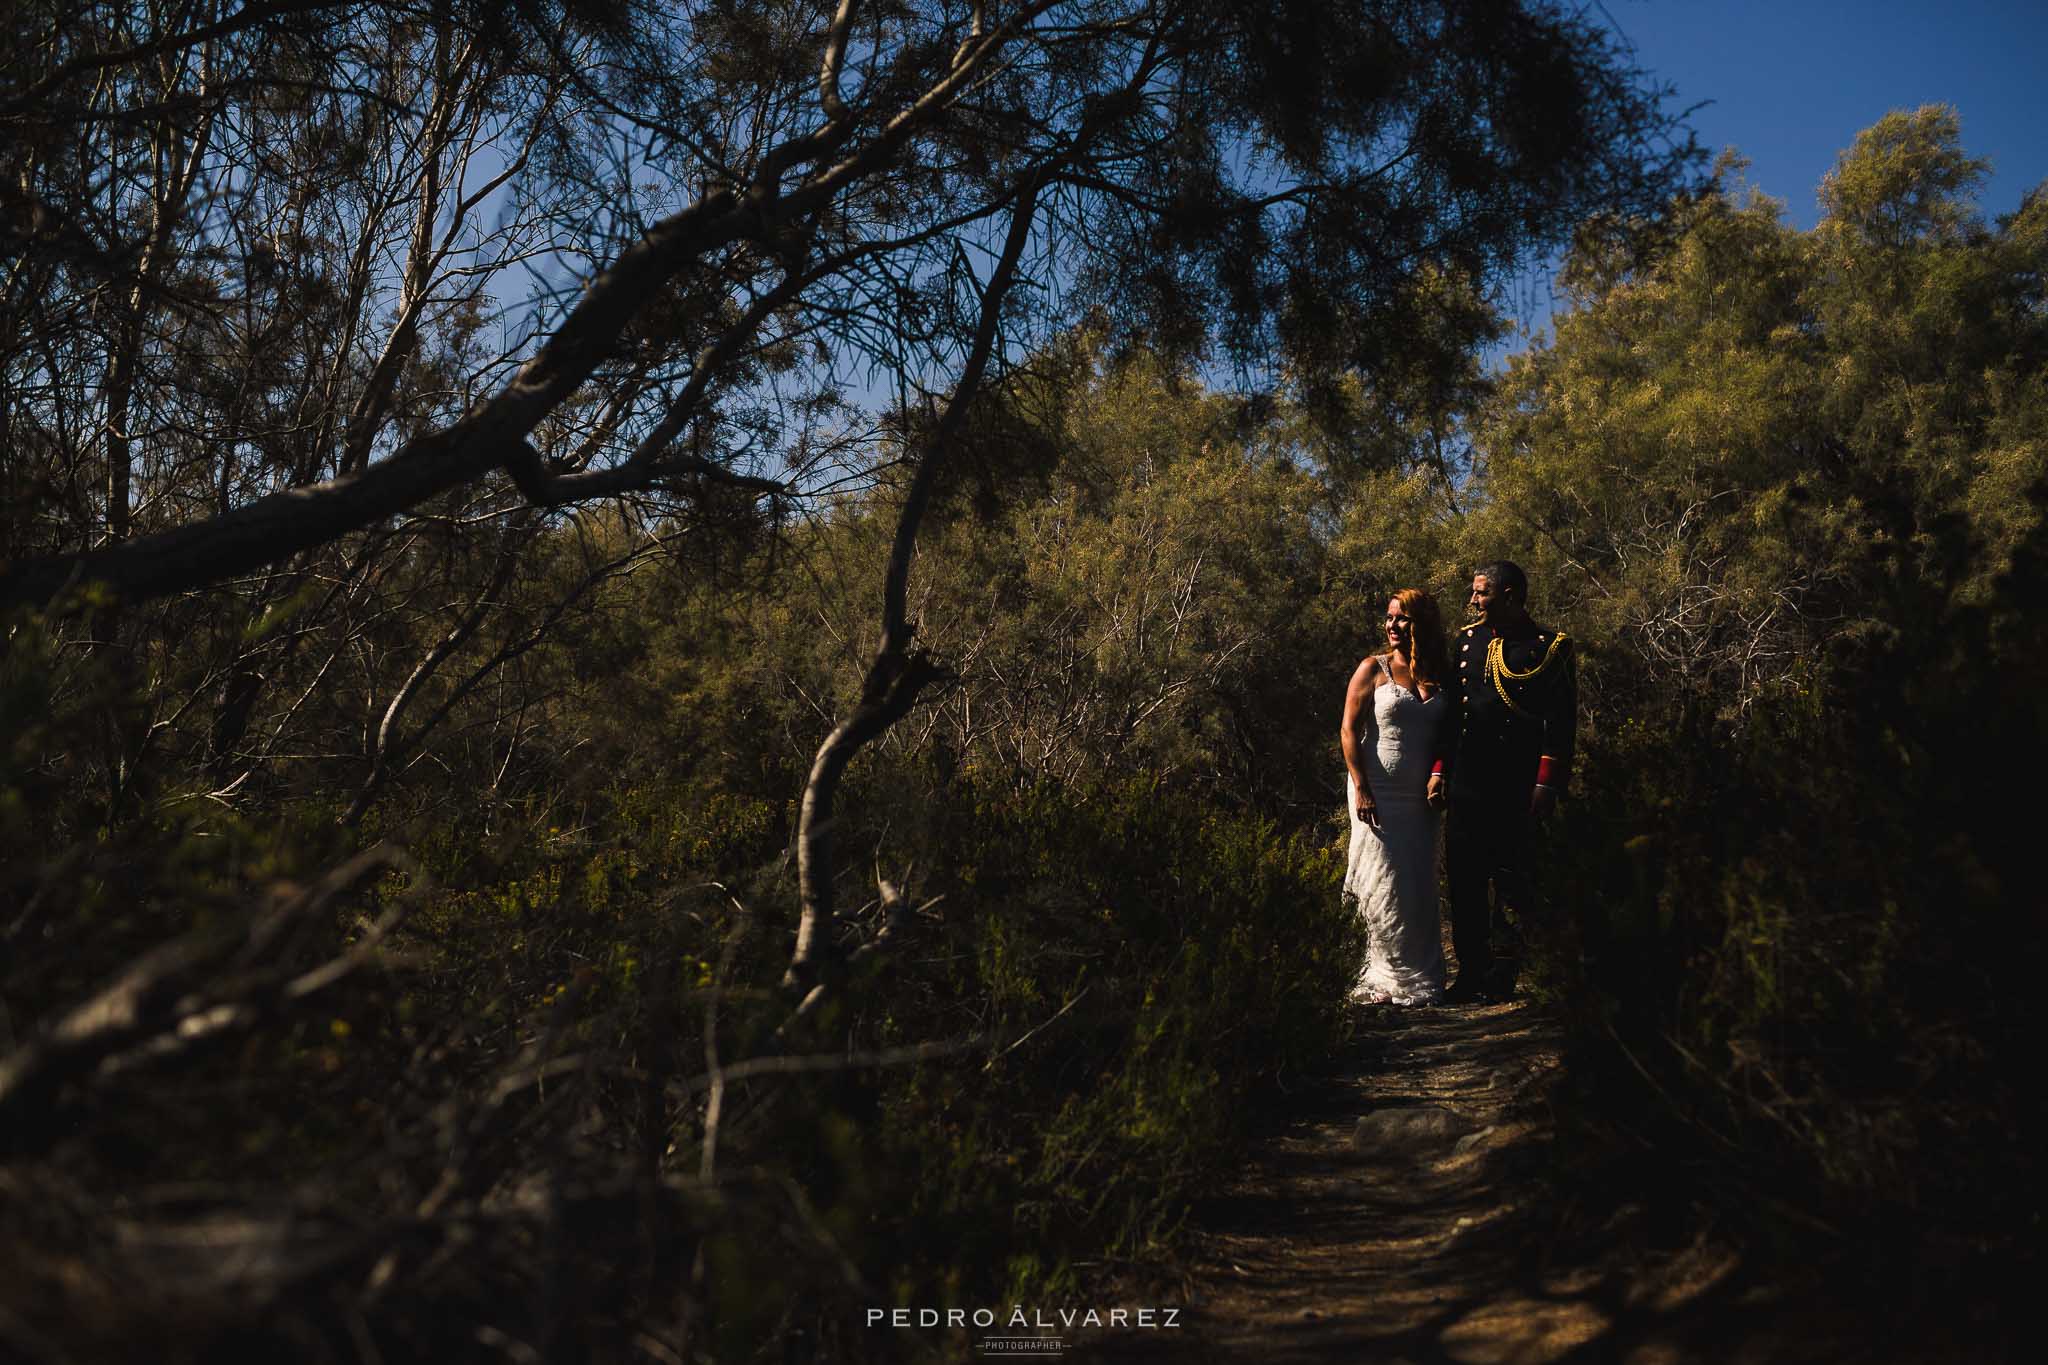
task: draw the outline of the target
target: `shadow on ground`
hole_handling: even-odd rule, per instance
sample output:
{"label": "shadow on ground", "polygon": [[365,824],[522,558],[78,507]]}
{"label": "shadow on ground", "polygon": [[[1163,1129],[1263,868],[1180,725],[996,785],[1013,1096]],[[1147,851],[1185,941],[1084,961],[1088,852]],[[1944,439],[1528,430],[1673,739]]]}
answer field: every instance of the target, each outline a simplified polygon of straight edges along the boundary
{"label": "shadow on ground", "polygon": [[1577,1222],[1549,1179],[1558,1129],[1551,1108],[1559,1065],[1557,1032],[1532,1007],[1516,1004],[1370,1015],[1327,1075],[1303,1083],[1253,1144],[1246,1167],[1231,1185],[1193,1210],[1191,1247],[1174,1280],[1123,1286],[1125,1301],[1179,1307],[1178,1326],[1068,1334],[1062,1353],[1092,1361],[1471,1362],[1475,1365],[1534,1365],[1557,1361],[1836,1361],[1873,1358],[1940,1359],[1942,1354],[1880,1349],[1865,1321],[1847,1309],[1787,1304],[1783,1286],[1756,1283],[1737,1254],[1700,1229],[1646,1229],[1640,1207],[1620,1198],[1602,1226],[1562,1235]]}

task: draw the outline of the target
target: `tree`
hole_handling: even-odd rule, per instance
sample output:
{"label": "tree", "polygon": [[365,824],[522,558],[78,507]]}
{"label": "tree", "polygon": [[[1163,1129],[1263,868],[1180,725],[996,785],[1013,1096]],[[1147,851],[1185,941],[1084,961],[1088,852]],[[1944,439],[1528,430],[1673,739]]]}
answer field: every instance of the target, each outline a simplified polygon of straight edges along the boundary
{"label": "tree", "polygon": [[2041,515],[2028,489],[2041,478],[2040,317],[2035,305],[2039,195],[1994,232],[1977,221],[1968,197],[1983,168],[1960,151],[1954,112],[1936,107],[1890,116],[1860,135],[1822,187],[1827,214],[1810,234],[1786,226],[1775,202],[1727,187],[1740,163],[1723,164],[1719,187],[1673,205],[1662,250],[1645,261],[1589,231],[1565,271],[1575,306],[1558,320],[1556,341],[1516,358],[1483,424],[1487,533],[1522,543],[1560,610],[1619,645],[1647,688],[1682,687],[1735,713],[1861,641],[1897,639],[1898,624],[1984,595]]}
{"label": "tree", "polygon": [[1027,185],[1040,193],[1026,266],[1032,315],[1089,305],[1192,348],[1212,331],[1244,362],[1279,346],[1308,387],[1395,350],[1384,302],[1429,261],[1486,277],[1593,206],[1647,202],[1687,150],[1656,145],[1671,125],[1591,25],[1544,4],[1292,4],[1256,17],[1224,3],[930,5],[870,10],[848,0],[829,16],[806,5],[458,7],[430,21],[377,6],[16,10],[4,120],[16,132],[5,215],[23,253],[9,292],[9,391],[17,486],[33,492],[0,587],[7,601],[42,601],[76,578],[104,580],[130,602],[220,582],[413,512],[432,498],[498,476],[538,507],[749,478],[762,495],[784,487],[802,418],[791,397],[821,392],[862,360],[942,388],[973,327],[973,269]]}
{"label": "tree", "polygon": [[1983,164],[1965,155],[1953,109],[1891,114],[1858,136],[1823,184],[1824,217],[1810,233],[1788,227],[1775,201],[1736,192],[1732,162],[1708,191],[1675,200],[1661,226],[1619,239],[1590,224],[1566,269],[1574,300],[1552,340],[1517,360],[1478,424],[1482,479],[1469,543],[1525,562],[1547,614],[1585,642],[1591,734],[1581,802],[1555,846],[1598,988],[1570,996],[1587,1004],[1587,1072],[1605,1055],[1632,1109],[1665,1116],[1656,1140],[1709,1145],[1758,1208],[1801,1209],[1848,1234],[1924,1227],[1927,1209],[1991,1244],[2017,1230],[2009,1211],[2043,1174],[2023,1134],[2039,1122],[2039,1102],[2002,1081],[2038,1043],[2032,998],[2047,955],[2024,815],[1984,796],[2010,738],[2040,731],[2040,632],[2025,623],[2048,583],[2048,319],[2040,300],[2048,195],[2036,189],[2012,216],[1986,226],[1971,201]]}

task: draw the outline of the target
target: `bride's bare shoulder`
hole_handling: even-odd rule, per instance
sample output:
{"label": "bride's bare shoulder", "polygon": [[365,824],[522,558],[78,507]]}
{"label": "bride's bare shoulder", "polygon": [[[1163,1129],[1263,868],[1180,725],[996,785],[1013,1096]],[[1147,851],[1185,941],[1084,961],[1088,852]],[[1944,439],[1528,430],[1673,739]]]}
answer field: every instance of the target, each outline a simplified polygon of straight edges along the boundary
{"label": "bride's bare shoulder", "polygon": [[1348,707],[1352,705],[1363,706],[1365,697],[1369,696],[1376,686],[1380,666],[1377,658],[1369,656],[1360,662],[1353,672],[1346,689]]}

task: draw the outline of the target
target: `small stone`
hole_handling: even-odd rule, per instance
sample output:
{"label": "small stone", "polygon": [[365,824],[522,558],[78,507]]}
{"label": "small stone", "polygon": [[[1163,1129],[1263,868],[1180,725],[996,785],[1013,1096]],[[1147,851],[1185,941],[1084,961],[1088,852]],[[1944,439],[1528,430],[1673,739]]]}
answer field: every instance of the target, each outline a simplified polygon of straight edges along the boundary
{"label": "small stone", "polygon": [[1473,1127],[1471,1120],[1447,1108],[1432,1104],[1380,1110],[1362,1117],[1355,1127],[1352,1139],[1353,1148],[1362,1155],[1414,1153],[1421,1154],[1422,1149],[1435,1147],[1468,1131]]}
{"label": "small stone", "polygon": [[1454,1152],[1459,1155],[1465,1155],[1480,1146],[1496,1130],[1492,1125],[1475,1130],[1460,1138],[1454,1145]]}

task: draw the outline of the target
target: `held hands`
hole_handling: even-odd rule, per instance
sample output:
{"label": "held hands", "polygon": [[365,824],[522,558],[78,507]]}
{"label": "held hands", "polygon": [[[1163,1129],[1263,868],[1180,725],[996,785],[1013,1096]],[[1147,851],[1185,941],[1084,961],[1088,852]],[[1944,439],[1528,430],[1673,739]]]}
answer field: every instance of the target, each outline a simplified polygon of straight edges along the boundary
{"label": "held hands", "polygon": [[1440,774],[1431,774],[1426,789],[1426,802],[1430,809],[1442,809],[1445,804],[1445,778]]}

